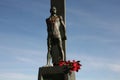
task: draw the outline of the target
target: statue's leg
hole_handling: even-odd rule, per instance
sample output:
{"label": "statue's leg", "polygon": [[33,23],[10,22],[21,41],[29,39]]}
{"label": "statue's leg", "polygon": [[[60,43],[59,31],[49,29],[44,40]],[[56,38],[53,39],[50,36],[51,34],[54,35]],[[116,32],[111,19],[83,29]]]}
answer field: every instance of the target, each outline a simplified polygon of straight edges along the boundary
{"label": "statue's leg", "polygon": [[51,51],[52,53],[51,49],[52,45],[51,44],[51,38],[48,38],[47,41],[48,50],[47,55],[47,65],[45,66],[52,66],[50,65],[51,55]]}
{"label": "statue's leg", "polygon": [[47,66],[51,66],[50,62],[52,57],[51,55],[52,51],[50,46],[48,49],[47,58]]}
{"label": "statue's leg", "polygon": [[58,47],[61,54],[62,60],[64,61],[65,60],[64,57],[64,52],[62,46],[62,40],[60,38],[58,42]]}
{"label": "statue's leg", "polygon": [[47,56],[47,64],[49,67],[50,63],[51,57],[50,51],[48,51]]}

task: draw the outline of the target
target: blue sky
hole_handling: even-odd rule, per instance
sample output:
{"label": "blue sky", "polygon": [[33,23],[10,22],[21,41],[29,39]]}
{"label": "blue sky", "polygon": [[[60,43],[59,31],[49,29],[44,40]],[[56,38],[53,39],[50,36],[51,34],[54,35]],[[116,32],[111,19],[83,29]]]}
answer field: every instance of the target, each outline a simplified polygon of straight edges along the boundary
{"label": "blue sky", "polygon": [[[76,73],[76,80],[119,80],[120,78],[120,43],[120,1],[118,0],[67,0],[66,3],[66,15],[67,37],[67,60],[80,60],[82,64],[83,65],[81,70],[80,71]],[[50,15],[49,11],[50,7],[50,0],[0,0],[0,80],[37,80],[38,74],[38,68],[45,65],[46,64],[47,46],[46,40],[47,36],[47,33],[45,19]]]}

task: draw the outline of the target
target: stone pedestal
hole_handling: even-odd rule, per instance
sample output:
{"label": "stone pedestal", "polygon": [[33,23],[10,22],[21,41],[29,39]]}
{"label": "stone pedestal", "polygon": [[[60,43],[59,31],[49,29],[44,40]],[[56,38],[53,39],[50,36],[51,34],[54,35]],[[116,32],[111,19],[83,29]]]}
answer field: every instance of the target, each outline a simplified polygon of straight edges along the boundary
{"label": "stone pedestal", "polygon": [[68,70],[67,66],[61,66],[63,67],[57,66],[53,67],[40,67],[39,69],[38,80],[75,80],[75,76],[70,74],[69,75],[67,68]]}

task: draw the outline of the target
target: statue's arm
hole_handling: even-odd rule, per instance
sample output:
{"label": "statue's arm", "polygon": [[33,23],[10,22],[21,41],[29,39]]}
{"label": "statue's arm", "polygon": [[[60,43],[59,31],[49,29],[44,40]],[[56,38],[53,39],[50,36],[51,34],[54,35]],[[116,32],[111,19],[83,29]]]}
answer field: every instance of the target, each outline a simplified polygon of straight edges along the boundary
{"label": "statue's arm", "polygon": [[66,34],[66,27],[64,22],[62,16],[60,16],[60,21],[63,27],[63,31],[65,36],[64,39],[65,41],[67,39]]}
{"label": "statue's arm", "polygon": [[47,34],[48,38],[47,36],[47,43],[48,51],[50,51],[51,44],[50,39],[50,32],[49,25],[50,27],[48,20],[49,19],[46,19],[47,29],[48,36]]}

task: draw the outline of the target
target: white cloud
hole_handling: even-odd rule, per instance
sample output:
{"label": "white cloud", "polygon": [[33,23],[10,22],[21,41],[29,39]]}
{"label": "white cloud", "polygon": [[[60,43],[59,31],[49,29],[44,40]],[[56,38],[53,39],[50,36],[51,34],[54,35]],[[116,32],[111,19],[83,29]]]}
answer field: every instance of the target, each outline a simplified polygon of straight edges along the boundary
{"label": "white cloud", "polygon": [[113,64],[108,64],[108,68],[115,72],[120,72],[120,62],[119,64],[111,63]]}
{"label": "white cloud", "polygon": [[85,70],[102,70],[111,71],[115,72],[120,73],[120,61],[119,63],[118,59],[114,59],[114,60],[109,58],[96,56],[93,56],[81,54],[74,54],[74,57],[73,54],[70,54],[69,56],[69,60],[74,60],[72,59],[80,60],[82,65],[82,67],[81,68]]}
{"label": "white cloud", "polygon": [[[6,54],[16,54],[19,55],[20,54],[28,55],[29,56],[29,55],[41,55],[42,53],[47,53],[45,52],[46,49],[44,51],[34,50],[34,49],[31,50],[31,49],[24,49],[24,48],[20,48],[18,47],[18,48],[14,47],[13,46],[11,47],[10,46],[0,46],[0,48],[1,50],[6,50],[6,51],[9,51],[9,53]],[[28,54],[30,54],[28,55]]]}
{"label": "white cloud", "polygon": [[37,80],[37,76],[29,74],[17,73],[0,73],[0,80]]}
{"label": "white cloud", "polygon": [[33,59],[22,57],[16,57],[17,60],[25,63],[37,64]]}
{"label": "white cloud", "polygon": [[84,35],[79,37],[81,37],[81,39],[85,39],[88,40],[86,39],[90,40],[102,42],[106,43],[115,42],[120,42],[120,40],[118,39],[114,39],[111,37],[107,37],[95,35]]}
{"label": "white cloud", "polygon": [[97,42],[97,44],[104,43],[104,44],[115,43],[120,43],[120,39],[118,37],[116,38],[111,37],[107,36],[100,36],[95,34],[93,35],[88,35],[90,34],[84,35],[78,35],[80,34],[74,36],[70,36],[70,41],[75,41],[73,42],[77,41],[75,42],[82,41],[87,41],[91,42],[92,41]]}
{"label": "white cloud", "polygon": [[[0,46],[0,49],[2,53],[0,53],[1,54],[5,54],[1,57],[3,57],[0,62],[1,66],[6,66],[7,64],[7,66],[20,64],[22,67],[23,63],[25,67],[25,65],[29,65],[34,66],[32,65],[37,66],[42,66],[46,64],[46,60],[47,52],[46,53],[44,49],[44,52],[43,49],[39,50],[29,49],[16,48],[7,46]],[[9,58],[7,59],[4,58],[8,57],[9,54]],[[3,61],[4,59],[4,63]],[[20,67],[19,65],[18,67]]]}

